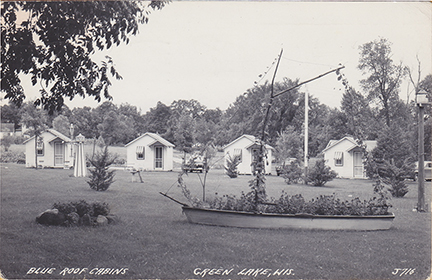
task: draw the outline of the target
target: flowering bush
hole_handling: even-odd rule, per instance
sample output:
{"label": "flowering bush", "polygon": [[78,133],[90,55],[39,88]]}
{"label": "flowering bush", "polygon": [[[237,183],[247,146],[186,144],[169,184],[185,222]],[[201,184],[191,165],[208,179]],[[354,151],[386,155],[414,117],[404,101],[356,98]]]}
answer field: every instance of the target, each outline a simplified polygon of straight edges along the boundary
{"label": "flowering bush", "polygon": [[[386,200],[379,196],[375,196],[368,200],[362,200],[355,198],[349,201],[343,201],[336,197],[335,194],[329,195],[322,195],[307,202],[300,193],[292,196],[282,191],[281,197],[278,200],[272,199],[267,203],[260,205],[259,211],[263,213],[296,214],[327,215],[351,215],[355,216],[378,215],[384,215],[389,214],[388,210],[391,206]],[[220,210],[228,210],[248,212],[254,212],[254,206],[252,192],[245,194],[243,192],[239,199],[235,196],[225,195],[221,197],[216,196],[214,200],[210,202],[210,208]]]}

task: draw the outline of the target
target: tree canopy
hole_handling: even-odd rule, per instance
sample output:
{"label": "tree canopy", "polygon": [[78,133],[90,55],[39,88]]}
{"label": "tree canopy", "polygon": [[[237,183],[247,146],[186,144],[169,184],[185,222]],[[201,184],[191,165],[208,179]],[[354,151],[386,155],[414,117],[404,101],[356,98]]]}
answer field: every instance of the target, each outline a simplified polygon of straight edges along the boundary
{"label": "tree canopy", "polygon": [[33,86],[39,83],[40,97],[36,99],[35,104],[41,105],[50,112],[61,109],[65,98],[73,99],[76,95],[84,97],[89,95],[99,102],[102,96],[111,99],[108,89],[111,85],[110,76],[120,79],[120,75],[115,69],[112,59],[108,57],[105,62],[97,63],[92,59],[92,55],[95,51],[108,49],[123,42],[128,44],[130,36],[137,34],[139,25],[147,22],[149,11],[156,9],[161,9],[167,1],[84,1],[72,2],[68,1],[54,2],[1,2],[1,77],[1,88],[5,93],[5,98],[10,100],[17,105],[21,105],[26,96],[21,83],[20,74],[30,75]]}
{"label": "tree canopy", "polygon": [[377,100],[377,102],[382,108],[382,112],[387,126],[390,126],[391,114],[393,103],[399,101],[399,89],[402,78],[407,74],[407,69],[402,64],[402,62],[395,64],[392,59],[391,44],[386,38],[381,38],[377,40],[363,44],[360,48],[360,57],[358,67],[367,77],[359,82],[367,93],[368,98],[372,101]]}

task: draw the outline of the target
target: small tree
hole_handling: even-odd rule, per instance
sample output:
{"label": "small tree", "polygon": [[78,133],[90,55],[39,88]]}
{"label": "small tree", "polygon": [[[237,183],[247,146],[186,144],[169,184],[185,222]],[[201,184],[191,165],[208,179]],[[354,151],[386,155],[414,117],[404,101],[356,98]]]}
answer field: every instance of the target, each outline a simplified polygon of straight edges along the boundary
{"label": "small tree", "polygon": [[408,191],[408,187],[405,182],[405,179],[408,175],[412,169],[412,165],[406,159],[403,164],[399,167],[394,164],[393,162],[385,161],[379,164],[378,165],[378,172],[379,176],[385,184],[390,186],[388,189],[390,193],[391,193],[393,197],[403,197]]}
{"label": "small tree", "polygon": [[109,166],[113,164],[117,157],[110,154],[108,150],[108,146],[105,146],[104,150],[98,153],[92,158],[88,159],[90,163],[94,168],[89,168],[90,176],[90,180],[86,182],[89,184],[91,189],[98,191],[106,191],[113,182],[115,170],[108,170]]}
{"label": "small tree", "polygon": [[282,173],[283,173],[282,177],[284,178],[286,183],[288,184],[297,183],[302,177],[303,172],[300,166],[300,162],[297,160],[292,162],[288,165],[284,166]]}
{"label": "small tree", "polygon": [[0,142],[1,146],[3,146],[6,153],[8,151],[10,147],[14,142],[14,137],[9,135],[7,135],[2,138]]}
{"label": "small tree", "polygon": [[240,163],[240,156],[237,155],[233,157],[229,154],[228,154],[226,167],[224,167],[228,176],[231,178],[235,178],[238,176],[238,172],[237,168]]}
{"label": "small tree", "polygon": [[334,179],[337,175],[337,173],[325,165],[325,161],[326,160],[322,159],[316,162],[315,166],[312,167],[307,176],[309,182],[313,183],[314,186],[323,186],[328,182]]}

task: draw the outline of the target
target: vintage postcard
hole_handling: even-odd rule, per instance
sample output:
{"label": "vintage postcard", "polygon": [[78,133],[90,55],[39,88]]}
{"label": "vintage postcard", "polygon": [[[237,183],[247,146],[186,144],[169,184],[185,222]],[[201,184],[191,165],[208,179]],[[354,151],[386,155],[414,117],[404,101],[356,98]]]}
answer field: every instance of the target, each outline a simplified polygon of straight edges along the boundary
{"label": "vintage postcard", "polygon": [[431,274],[431,171],[432,11],[430,2],[240,1],[1,1],[0,270],[3,279],[356,279],[427,280]]}

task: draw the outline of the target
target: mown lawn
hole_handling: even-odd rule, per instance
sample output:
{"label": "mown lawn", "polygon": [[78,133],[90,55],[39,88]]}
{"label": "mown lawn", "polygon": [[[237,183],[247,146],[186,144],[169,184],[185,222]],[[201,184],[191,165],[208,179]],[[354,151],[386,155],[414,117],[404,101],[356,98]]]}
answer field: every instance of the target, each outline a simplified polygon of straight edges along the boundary
{"label": "mown lawn", "polygon": [[[426,279],[430,275],[431,257],[431,214],[412,212],[417,202],[417,184],[409,183],[409,192],[404,198],[392,199],[393,211],[396,216],[392,229],[385,231],[328,231],[245,229],[196,225],[187,223],[179,205],[160,195],[159,191],[166,192],[169,188],[169,195],[186,202],[176,184],[177,172],[148,172],[143,174],[144,184],[132,182],[130,173],[122,170],[117,171],[115,183],[105,192],[97,192],[90,189],[84,179],[71,177],[72,170],[41,170],[27,169],[22,165],[4,163],[1,167],[1,211],[0,268],[4,276],[9,279],[45,278],[58,279],[82,278],[115,279],[214,279],[265,279]],[[87,227],[71,228],[42,226],[35,223],[35,217],[56,202],[81,200],[109,202],[113,213],[121,217],[121,223],[104,227]],[[301,193],[307,198],[334,193],[340,198],[350,199],[357,196],[365,199],[372,195],[372,182],[367,180],[334,180],[322,188],[302,185],[286,185],[281,177],[268,176],[266,181],[268,194],[276,198],[282,189],[292,194]],[[207,183],[207,197],[222,193],[238,194],[242,191],[248,191],[249,175],[230,180],[221,170],[210,171]],[[190,174],[185,180],[194,195],[201,197],[202,193],[197,174]],[[95,268],[127,268],[125,274],[113,275],[97,275],[88,273]],[[207,268],[221,268],[231,272],[227,275],[195,275]],[[56,268],[51,275],[25,274],[33,267]],[[238,275],[244,269],[268,269],[266,275]],[[60,275],[64,268],[88,268],[80,275]],[[398,269],[411,268],[412,275],[392,274]],[[429,181],[426,185],[427,202],[430,206],[431,185]],[[291,275],[273,275],[277,271],[290,271]]]}

